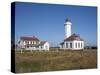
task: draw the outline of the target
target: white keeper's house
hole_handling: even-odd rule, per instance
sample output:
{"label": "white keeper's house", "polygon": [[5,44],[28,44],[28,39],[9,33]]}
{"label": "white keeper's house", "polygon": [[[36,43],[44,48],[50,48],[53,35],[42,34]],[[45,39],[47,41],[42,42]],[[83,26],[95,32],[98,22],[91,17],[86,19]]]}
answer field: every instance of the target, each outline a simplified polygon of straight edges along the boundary
{"label": "white keeper's house", "polygon": [[77,50],[84,49],[84,40],[78,35],[74,33],[72,35],[71,30],[71,28],[72,24],[70,18],[67,18],[65,21],[64,26],[65,30],[65,34],[64,41],[60,43],[60,49],[65,49],[68,50],[66,49]]}
{"label": "white keeper's house", "polygon": [[46,41],[40,41],[37,37],[33,36],[34,37],[29,37],[23,36],[25,37],[20,37],[20,40],[19,40],[17,45],[19,46],[16,48],[27,50],[49,50],[49,43]]}

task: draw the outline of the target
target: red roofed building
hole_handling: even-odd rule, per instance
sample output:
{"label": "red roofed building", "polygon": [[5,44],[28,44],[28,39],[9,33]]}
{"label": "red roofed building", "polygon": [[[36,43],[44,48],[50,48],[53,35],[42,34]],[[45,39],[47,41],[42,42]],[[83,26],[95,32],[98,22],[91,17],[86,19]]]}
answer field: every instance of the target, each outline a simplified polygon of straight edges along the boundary
{"label": "red roofed building", "polygon": [[76,35],[75,33],[73,34],[64,40],[65,41],[72,41],[76,40],[79,41],[83,41],[83,39],[81,39],[79,35]]}
{"label": "red roofed building", "polygon": [[64,24],[65,28],[65,37],[63,42],[61,43],[60,44],[60,49],[69,49],[76,50],[74,49],[79,50],[80,49],[84,49],[84,40],[78,35],[74,33],[75,34],[71,34],[71,26],[72,24],[70,19],[68,18],[67,18]]}
{"label": "red roofed building", "polygon": [[31,40],[29,41],[33,40],[38,41],[40,40],[36,37],[35,36],[31,37],[26,37],[24,36],[19,38],[22,40]]}
{"label": "red roofed building", "polygon": [[29,37],[23,36],[25,37],[20,37],[20,40],[18,42],[18,47],[22,49],[29,50],[49,50],[49,43],[46,41],[40,41],[37,37],[33,36],[34,37]]}

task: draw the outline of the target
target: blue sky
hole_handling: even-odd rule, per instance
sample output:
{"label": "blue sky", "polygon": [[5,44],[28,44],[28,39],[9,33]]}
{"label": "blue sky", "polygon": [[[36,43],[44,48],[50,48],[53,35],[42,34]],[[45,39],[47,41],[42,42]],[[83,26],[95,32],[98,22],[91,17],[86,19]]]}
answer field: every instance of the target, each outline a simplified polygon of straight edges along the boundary
{"label": "blue sky", "polygon": [[86,42],[91,44],[92,45],[96,45],[97,37],[97,8],[95,7],[80,6],[64,5],[45,4],[29,3],[23,3],[17,2],[16,5],[15,12],[16,10],[15,19],[15,36],[16,40],[22,36],[35,36],[39,38],[41,40],[46,40],[50,43],[51,47],[52,45],[56,46],[57,45],[64,40],[64,23],[66,18],[69,17],[70,17],[72,24],[72,33],[75,33],[80,35]]}

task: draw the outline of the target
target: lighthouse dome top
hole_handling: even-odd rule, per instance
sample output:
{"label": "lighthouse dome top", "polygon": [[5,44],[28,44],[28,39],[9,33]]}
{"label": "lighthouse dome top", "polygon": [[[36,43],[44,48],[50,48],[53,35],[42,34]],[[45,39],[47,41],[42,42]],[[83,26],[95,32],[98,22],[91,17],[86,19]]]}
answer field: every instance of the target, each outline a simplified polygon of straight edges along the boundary
{"label": "lighthouse dome top", "polygon": [[71,25],[72,24],[70,18],[68,16],[65,21],[64,25]]}
{"label": "lighthouse dome top", "polygon": [[70,18],[68,16],[65,21],[67,22],[71,22]]}

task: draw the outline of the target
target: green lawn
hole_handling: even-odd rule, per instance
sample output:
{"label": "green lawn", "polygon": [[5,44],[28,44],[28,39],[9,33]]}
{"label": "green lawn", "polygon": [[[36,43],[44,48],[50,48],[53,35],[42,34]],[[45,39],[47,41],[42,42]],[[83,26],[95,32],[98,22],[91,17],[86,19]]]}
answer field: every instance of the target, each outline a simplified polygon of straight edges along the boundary
{"label": "green lawn", "polygon": [[29,52],[31,51],[26,51],[22,53],[20,51],[16,51],[15,60],[16,58],[15,62],[16,60],[16,71],[17,73],[30,72],[34,72],[49,71],[64,70],[80,69],[84,69],[95,68],[97,67],[97,50],[77,50],[75,51],[69,50],[65,51],[37,51]]}

